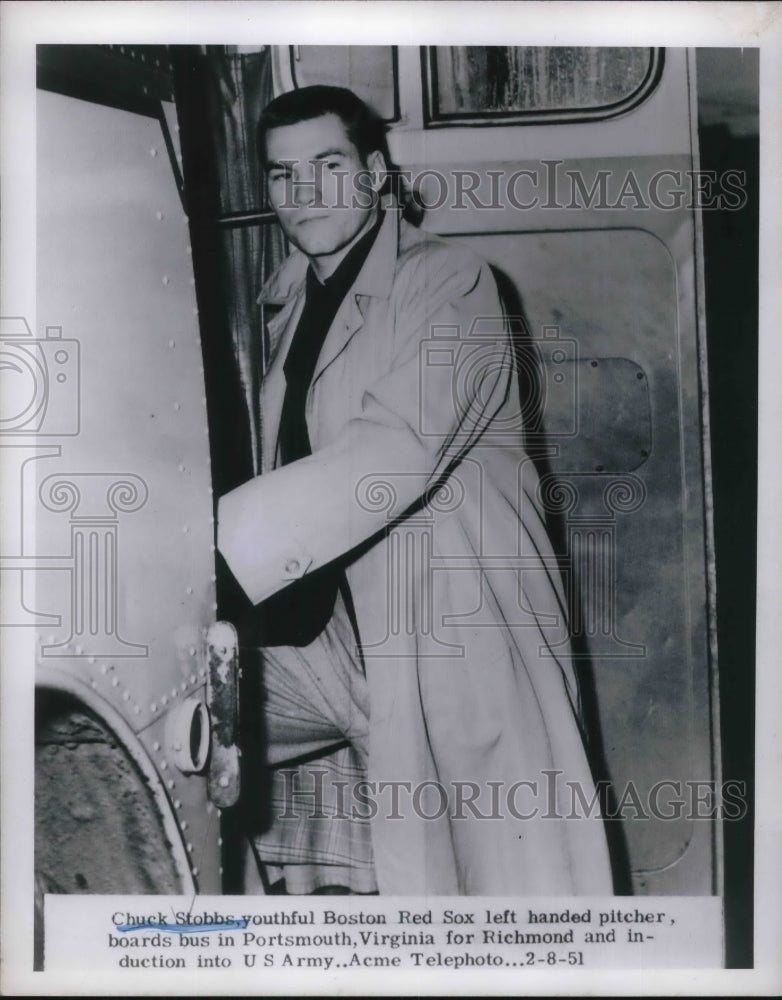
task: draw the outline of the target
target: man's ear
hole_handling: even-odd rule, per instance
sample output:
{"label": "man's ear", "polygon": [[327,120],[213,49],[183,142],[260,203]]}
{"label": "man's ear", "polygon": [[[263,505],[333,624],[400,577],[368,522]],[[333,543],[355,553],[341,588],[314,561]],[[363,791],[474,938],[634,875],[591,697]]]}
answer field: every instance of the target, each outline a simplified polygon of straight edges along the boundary
{"label": "man's ear", "polygon": [[379,150],[371,152],[367,158],[367,168],[370,173],[371,179],[371,187],[376,193],[380,191],[385,183],[388,172],[386,162],[383,154]]}

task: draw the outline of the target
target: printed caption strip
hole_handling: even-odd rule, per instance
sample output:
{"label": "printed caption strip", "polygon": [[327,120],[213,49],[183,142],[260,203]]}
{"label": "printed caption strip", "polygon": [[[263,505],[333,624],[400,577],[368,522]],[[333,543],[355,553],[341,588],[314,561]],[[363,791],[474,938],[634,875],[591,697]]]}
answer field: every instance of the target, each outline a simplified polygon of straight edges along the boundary
{"label": "printed caption strip", "polygon": [[485,898],[387,899],[299,897],[295,900],[243,897],[82,896],[47,895],[45,899],[45,972],[64,972],[87,966],[93,973],[144,970],[328,970],[383,968],[485,969],[720,968],[723,962],[722,904],[718,897],[690,897],[515,899]]}

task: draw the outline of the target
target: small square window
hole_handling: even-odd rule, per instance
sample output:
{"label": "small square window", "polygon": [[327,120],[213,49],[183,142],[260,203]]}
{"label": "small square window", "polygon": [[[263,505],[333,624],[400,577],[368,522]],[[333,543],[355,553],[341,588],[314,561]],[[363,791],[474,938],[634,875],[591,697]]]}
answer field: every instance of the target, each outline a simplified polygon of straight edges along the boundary
{"label": "small square window", "polygon": [[353,91],[376,111],[388,123],[399,119],[399,105],[397,79],[397,55],[395,46],[326,46],[290,46],[292,77],[297,88],[317,84],[345,87]]}

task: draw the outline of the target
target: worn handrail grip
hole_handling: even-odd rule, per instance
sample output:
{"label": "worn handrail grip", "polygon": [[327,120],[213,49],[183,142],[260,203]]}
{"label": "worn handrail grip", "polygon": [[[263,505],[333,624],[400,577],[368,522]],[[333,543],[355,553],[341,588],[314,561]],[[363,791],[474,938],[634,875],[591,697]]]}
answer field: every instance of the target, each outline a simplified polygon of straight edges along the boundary
{"label": "worn handrail grip", "polygon": [[238,744],[239,704],[239,668],[237,635],[233,625],[219,621],[209,628],[207,635],[207,660],[208,668],[207,699],[211,720],[211,739],[210,762],[208,774],[208,794],[212,802],[220,808],[230,807],[237,802],[240,792],[240,750]]}

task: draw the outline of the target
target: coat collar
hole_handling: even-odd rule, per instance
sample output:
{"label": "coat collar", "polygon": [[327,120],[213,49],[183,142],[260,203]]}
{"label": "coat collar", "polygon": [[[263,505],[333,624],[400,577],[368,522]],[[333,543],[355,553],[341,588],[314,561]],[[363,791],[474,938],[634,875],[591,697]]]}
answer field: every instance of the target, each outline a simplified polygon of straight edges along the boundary
{"label": "coat collar", "polygon": [[[399,206],[391,195],[382,198],[381,205],[385,210],[385,218],[377,237],[351,290],[351,295],[389,298],[392,289],[394,274],[399,245]],[[258,298],[259,304],[283,307],[303,290],[309,260],[301,251],[294,249],[283,264],[264,286]]]}

